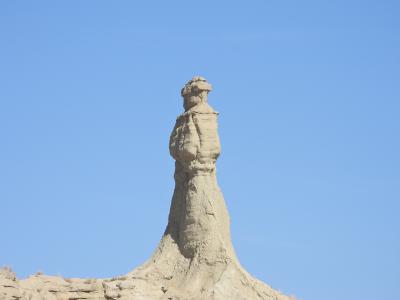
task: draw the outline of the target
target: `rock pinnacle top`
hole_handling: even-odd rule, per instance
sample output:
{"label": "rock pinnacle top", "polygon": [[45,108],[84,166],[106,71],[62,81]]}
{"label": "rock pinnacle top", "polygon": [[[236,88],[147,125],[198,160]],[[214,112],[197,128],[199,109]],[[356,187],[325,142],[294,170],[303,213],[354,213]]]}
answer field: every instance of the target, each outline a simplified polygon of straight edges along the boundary
{"label": "rock pinnacle top", "polygon": [[200,93],[204,91],[210,92],[212,90],[212,86],[208,83],[206,79],[200,76],[195,76],[185,84],[181,91],[181,95],[184,97],[189,94],[194,93]]}

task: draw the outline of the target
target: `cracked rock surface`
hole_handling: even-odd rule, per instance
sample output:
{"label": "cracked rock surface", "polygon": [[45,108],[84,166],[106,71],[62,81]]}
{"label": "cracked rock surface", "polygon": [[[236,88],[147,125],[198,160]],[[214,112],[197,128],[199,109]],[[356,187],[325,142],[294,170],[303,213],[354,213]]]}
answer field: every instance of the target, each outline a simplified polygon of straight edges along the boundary
{"label": "cracked rock surface", "polygon": [[145,264],[123,276],[106,279],[65,279],[61,277],[37,274],[22,280],[17,280],[15,274],[8,268],[0,269],[0,300],[6,299],[37,300],[41,299],[62,300],[92,299],[183,300],[208,300],[212,299],[253,300],[288,300],[289,298],[254,278],[243,269],[236,256],[230,239],[230,220],[223,196],[217,182],[216,171],[216,161],[220,153],[220,145],[217,127],[217,119],[218,115],[208,103],[207,98],[212,86],[203,77],[195,77],[184,86],[181,93],[184,99],[185,112],[178,117],[170,138],[169,150],[175,161],[175,186],[169,214],[168,224],[160,243],[153,255]]}

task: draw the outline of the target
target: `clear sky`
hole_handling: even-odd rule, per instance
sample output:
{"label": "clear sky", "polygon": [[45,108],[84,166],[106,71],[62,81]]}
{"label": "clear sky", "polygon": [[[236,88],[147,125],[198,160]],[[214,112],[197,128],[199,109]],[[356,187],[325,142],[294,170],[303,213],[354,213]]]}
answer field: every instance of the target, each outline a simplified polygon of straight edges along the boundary
{"label": "clear sky", "polygon": [[400,294],[400,3],[396,0],[276,1],[4,1],[0,6],[0,265],[10,265],[21,279],[38,271],[70,277],[107,277],[126,273],[146,260],[155,248],[165,228],[173,187],[173,161],[168,152],[168,140],[177,115],[182,112],[181,86],[194,75],[204,76],[213,84],[214,90],[209,97],[210,104],[218,111],[222,151],[218,164],[219,181],[231,214],[233,241],[241,262],[249,272],[276,288],[305,300],[356,300],[396,299]]}

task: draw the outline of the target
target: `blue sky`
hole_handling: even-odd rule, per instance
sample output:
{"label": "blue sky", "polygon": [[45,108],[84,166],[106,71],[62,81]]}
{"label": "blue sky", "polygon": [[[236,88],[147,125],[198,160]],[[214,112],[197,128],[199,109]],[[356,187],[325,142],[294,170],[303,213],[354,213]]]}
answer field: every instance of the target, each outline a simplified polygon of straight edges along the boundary
{"label": "blue sky", "polygon": [[205,76],[215,87],[209,98],[210,103],[219,113],[222,154],[218,162],[218,178],[232,218],[232,238],[240,260],[249,272],[276,288],[305,300],[395,299],[400,293],[400,90],[400,5],[398,1],[263,1],[0,1],[0,226],[1,230],[0,265],[11,265],[21,279],[38,271],[70,277],[105,277],[126,273],[146,260],[155,248],[165,228],[173,186],[173,161],[168,152],[168,139],[177,115],[182,112],[181,86],[194,75]]}

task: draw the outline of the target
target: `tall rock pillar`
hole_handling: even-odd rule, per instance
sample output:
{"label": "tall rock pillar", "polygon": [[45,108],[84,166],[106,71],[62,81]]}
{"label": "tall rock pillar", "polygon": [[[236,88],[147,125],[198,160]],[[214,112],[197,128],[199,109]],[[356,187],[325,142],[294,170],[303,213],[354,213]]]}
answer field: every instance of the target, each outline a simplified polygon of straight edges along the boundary
{"label": "tall rock pillar", "polygon": [[218,114],[208,103],[208,94],[212,89],[211,85],[202,77],[195,77],[183,87],[181,92],[185,111],[178,117],[170,138],[169,148],[171,156],[175,159],[175,187],[172,199],[167,228],[158,248],[151,259],[145,265],[132,272],[131,276],[143,276],[151,281],[156,282],[163,278],[164,291],[166,296],[170,295],[172,299],[191,299],[195,300],[224,299],[242,300],[265,299],[283,300],[288,298],[261,282],[255,279],[242,268],[236,256],[232,245],[230,231],[230,220],[223,196],[217,182],[216,169],[216,162],[221,150],[218,132]]}
{"label": "tall rock pillar", "polygon": [[182,254],[187,258],[205,260],[212,262],[222,258],[234,255],[230,239],[229,217],[222,194],[217,184],[216,169],[216,161],[220,153],[220,144],[217,129],[217,114],[207,102],[208,93],[212,87],[202,77],[195,77],[185,85],[182,91],[184,102],[185,112],[178,117],[170,138],[170,152],[175,161],[175,188],[171,206],[167,231],[176,241]]}
{"label": "tall rock pillar", "polygon": [[[175,186],[166,230],[155,252],[147,262],[124,276],[102,279],[66,279],[59,276],[49,276],[37,274],[23,280],[17,280],[14,273],[9,269],[0,270],[0,300],[65,300],[69,299],[116,300],[287,300],[290,299],[250,275],[242,268],[235,254],[231,241],[229,215],[221,192],[217,182],[216,169],[216,161],[220,153],[220,145],[217,120],[218,115],[208,103],[207,97],[212,87],[204,78],[195,77],[184,86],[181,93],[184,99],[184,111],[177,119],[170,138],[169,148],[172,156],[175,160]],[[260,265],[264,263],[260,257]]]}

